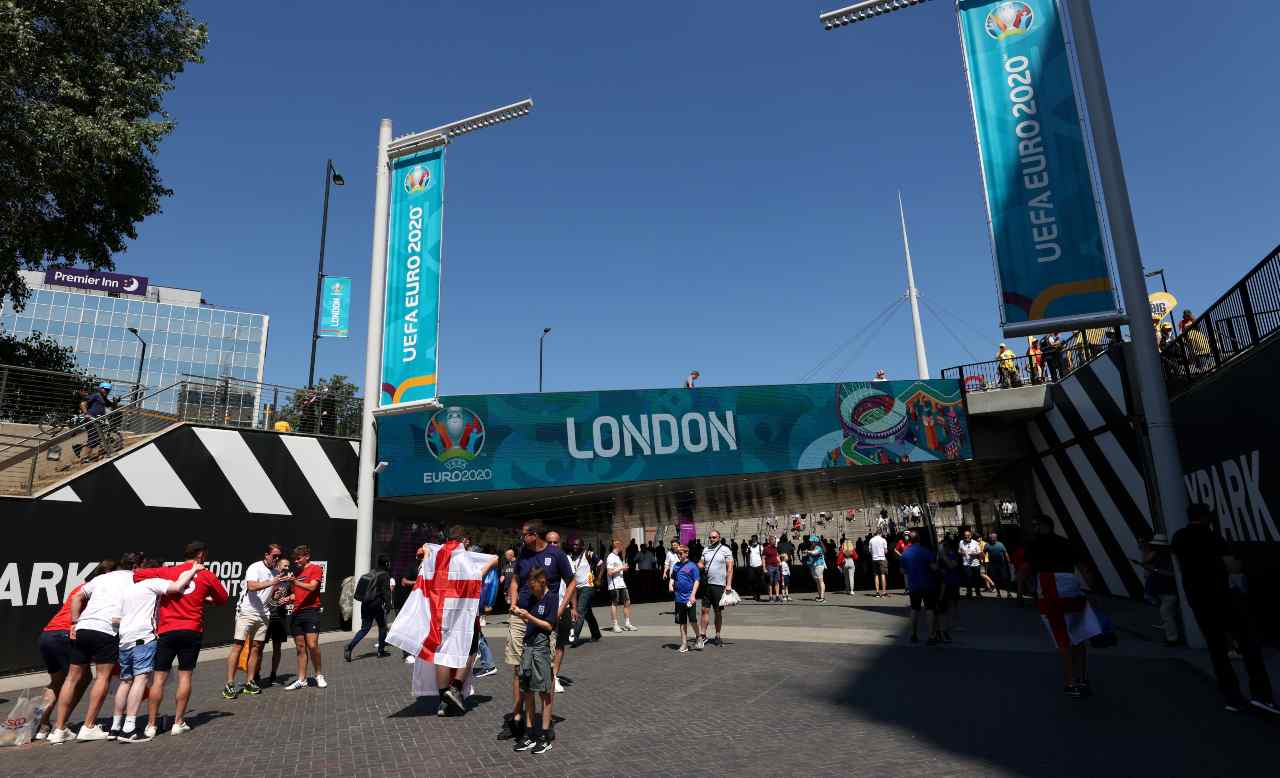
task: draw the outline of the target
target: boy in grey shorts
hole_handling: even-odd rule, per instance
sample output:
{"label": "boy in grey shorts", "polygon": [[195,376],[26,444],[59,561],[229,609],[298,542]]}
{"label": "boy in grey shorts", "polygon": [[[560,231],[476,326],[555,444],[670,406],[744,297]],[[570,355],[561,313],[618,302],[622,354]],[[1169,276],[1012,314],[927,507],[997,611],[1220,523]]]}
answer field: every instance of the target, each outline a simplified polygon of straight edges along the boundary
{"label": "boy in grey shorts", "polygon": [[[554,739],[552,728],[553,689],[554,677],[552,670],[550,637],[553,630],[559,605],[559,592],[549,592],[545,572],[542,568],[534,568],[529,575],[528,591],[511,611],[512,617],[522,620],[525,627],[519,674],[520,687],[524,695],[524,720],[527,724],[525,734],[515,742],[514,751],[531,751],[537,755],[551,750]],[[542,701],[541,730],[535,740],[532,725],[535,721],[536,703],[534,691]]]}

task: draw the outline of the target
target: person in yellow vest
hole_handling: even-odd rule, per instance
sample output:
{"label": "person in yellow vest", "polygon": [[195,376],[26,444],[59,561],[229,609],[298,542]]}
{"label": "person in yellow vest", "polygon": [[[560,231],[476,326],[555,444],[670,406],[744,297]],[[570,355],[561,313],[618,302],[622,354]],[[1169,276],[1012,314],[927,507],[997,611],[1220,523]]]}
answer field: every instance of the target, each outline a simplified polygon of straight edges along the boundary
{"label": "person in yellow vest", "polygon": [[998,367],[1000,379],[1000,386],[1011,387],[1018,385],[1018,371],[1016,365],[1016,355],[1005,343],[1001,343],[997,355]]}

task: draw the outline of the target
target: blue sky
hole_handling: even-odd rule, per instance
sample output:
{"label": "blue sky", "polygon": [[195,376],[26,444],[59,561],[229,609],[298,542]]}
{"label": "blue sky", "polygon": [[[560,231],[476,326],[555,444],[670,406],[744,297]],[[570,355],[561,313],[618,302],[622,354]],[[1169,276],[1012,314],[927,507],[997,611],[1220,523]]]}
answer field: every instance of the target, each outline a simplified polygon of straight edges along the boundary
{"label": "blue sky", "polygon": [[[157,164],[174,193],[116,264],[162,284],[203,289],[209,302],[271,314],[266,380],[295,386],[306,382],[324,162],[330,156],[348,184],[332,196],[327,271],[355,277],[352,339],[321,342],[317,372],[362,377],[378,119],[391,117],[401,135],[531,95],[536,102],[530,117],[462,138],[449,149],[440,387],[445,394],[534,391],[538,334],[547,325],[546,388],[555,390],[676,385],[695,367],[709,385],[795,382],[862,328],[906,288],[895,196],[904,191],[931,370],[993,356],[1000,335],[985,215],[952,3],[940,0],[836,32],[824,32],[815,16],[832,5],[812,2],[700,2],[687,4],[319,2],[226,3],[201,0],[190,6],[210,27],[206,61],[181,76],[167,103],[178,129],[162,145]],[[1166,269],[1172,292],[1198,312],[1280,241],[1275,212],[1280,156],[1273,75],[1280,71],[1280,6],[1261,0],[1234,0],[1209,13],[1172,13],[1164,0],[1094,2],[1145,263]],[[860,338],[811,380],[866,379],[882,366],[895,378],[914,374],[908,312],[901,305],[886,327]]]}

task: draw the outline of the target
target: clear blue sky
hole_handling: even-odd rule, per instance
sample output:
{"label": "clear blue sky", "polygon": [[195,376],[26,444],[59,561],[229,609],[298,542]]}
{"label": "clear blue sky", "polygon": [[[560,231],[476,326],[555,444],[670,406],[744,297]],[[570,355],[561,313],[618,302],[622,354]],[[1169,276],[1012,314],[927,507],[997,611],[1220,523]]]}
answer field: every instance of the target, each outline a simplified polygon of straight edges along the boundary
{"label": "clear blue sky", "polygon": [[[191,6],[209,25],[207,61],[182,75],[167,104],[179,127],[162,145],[157,164],[174,193],[116,264],[164,284],[203,289],[210,302],[271,314],[266,380],[292,385],[305,383],[325,157],[333,157],[348,186],[333,193],[327,270],[356,279],[352,339],[321,342],[317,372],[362,377],[378,119],[392,117],[399,135],[532,95],[532,116],[462,138],[449,150],[440,384],[446,394],[535,390],[538,334],[551,325],[546,354],[547,389],[668,386],[698,367],[709,385],[794,382],[870,320],[906,287],[894,193],[904,190],[917,277],[924,299],[952,316],[923,311],[931,370],[973,360],[946,330],[950,327],[979,358],[992,359],[1000,334],[976,155],[952,3],[942,0],[831,33],[816,20],[822,2],[558,3],[273,2],[252,5],[201,0]],[[1172,13],[1167,0],[1096,0],[1098,24],[1146,264],[1165,268],[1174,294],[1198,312],[1280,241],[1275,208],[1280,172],[1275,74],[1280,72],[1280,6],[1263,0],[1231,0],[1210,13]],[[858,355],[847,350],[814,380],[865,379],[882,366],[895,378],[914,374],[908,312],[903,308]]]}

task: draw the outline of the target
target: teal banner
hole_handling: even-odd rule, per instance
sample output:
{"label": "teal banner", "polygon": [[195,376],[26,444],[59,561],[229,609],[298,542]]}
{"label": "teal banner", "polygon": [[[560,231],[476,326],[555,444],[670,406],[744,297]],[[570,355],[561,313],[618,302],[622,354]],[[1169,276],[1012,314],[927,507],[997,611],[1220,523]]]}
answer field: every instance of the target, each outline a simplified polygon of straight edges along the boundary
{"label": "teal banner", "polygon": [[445,147],[439,147],[393,160],[392,171],[382,360],[380,408],[432,399],[436,396],[439,298],[440,286]]}
{"label": "teal banner", "polygon": [[1053,0],[958,0],[957,4],[1002,305],[1002,324],[1019,333],[1035,332],[1032,323],[1044,320],[1055,327],[1117,312],[1082,127],[1058,3]]}
{"label": "teal banner", "polygon": [[322,283],[322,294],[320,324],[317,335],[323,338],[349,338],[350,305],[352,284],[349,277],[324,276]]}
{"label": "teal banner", "polygon": [[868,465],[972,459],[969,431],[958,382],[949,380],[827,384],[441,397],[444,409],[384,416],[378,423],[378,458],[390,465],[378,478],[378,495],[384,497],[647,481],[684,477],[763,473]]}

